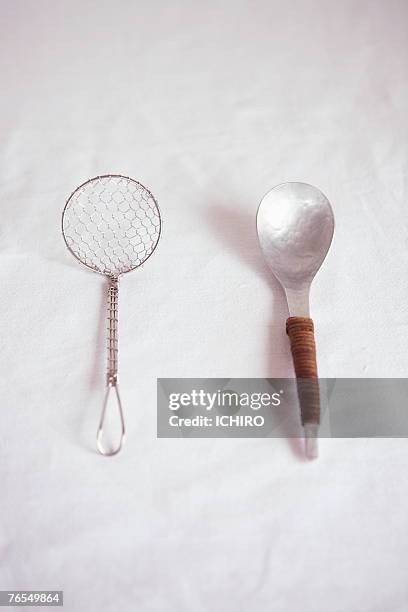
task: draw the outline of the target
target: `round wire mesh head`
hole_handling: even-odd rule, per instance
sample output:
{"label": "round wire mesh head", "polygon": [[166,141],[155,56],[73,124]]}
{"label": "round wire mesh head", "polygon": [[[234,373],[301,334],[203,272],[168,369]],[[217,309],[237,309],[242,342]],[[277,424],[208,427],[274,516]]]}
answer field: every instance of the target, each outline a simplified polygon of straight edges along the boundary
{"label": "round wire mesh head", "polygon": [[159,240],[161,229],[161,218],[157,203],[151,192],[138,182],[130,178],[119,175],[105,175],[90,179],[77,188],[70,196],[64,208],[62,219],[62,232],[68,248],[77,259],[89,268],[100,273],[114,277],[132,270],[144,263],[153,252]]}

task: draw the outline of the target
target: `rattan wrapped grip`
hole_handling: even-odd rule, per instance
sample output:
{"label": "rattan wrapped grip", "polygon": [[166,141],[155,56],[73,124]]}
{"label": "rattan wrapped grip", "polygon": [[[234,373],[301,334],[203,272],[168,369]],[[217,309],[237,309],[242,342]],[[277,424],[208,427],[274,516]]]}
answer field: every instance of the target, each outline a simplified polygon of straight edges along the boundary
{"label": "rattan wrapped grip", "polygon": [[289,337],[297,381],[298,392],[301,414],[302,424],[320,424],[320,399],[316,355],[316,349],[314,335],[314,327],[312,319],[305,317],[289,317],[286,322],[286,331]]}

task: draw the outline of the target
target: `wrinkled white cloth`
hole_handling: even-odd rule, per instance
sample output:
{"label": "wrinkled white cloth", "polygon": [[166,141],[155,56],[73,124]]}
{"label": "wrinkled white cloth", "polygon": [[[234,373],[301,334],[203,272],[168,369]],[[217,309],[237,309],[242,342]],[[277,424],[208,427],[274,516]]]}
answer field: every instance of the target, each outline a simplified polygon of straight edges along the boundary
{"label": "wrinkled white cloth", "polygon": [[[293,374],[284,324],[287,313],[284,295],[263,264],[255,233],[256,208],[263,194],[277,183],[298,179],[318,186],[331,201],[337,220],[332,250],[312,286],[311,307],[316,326],[321,377],[397,377],[406,375],[408,314],[406,279],[407,264],[408,10],[404,0],[296,0],[154,1],[2,0],[0,188],[1,367],[0,454],[1,501],[0,510],[0,589],[64,589],[66,611],[143,611],[370,612],[407,610],[407,440],[321,440],[319,461],[304,463],[297,447],[284,439],[156,439],[156,377],[275,377]],[[157,195],[164,219],[163,236],[157,252],[143,269],[122,279],[120,293],[120,378],[128,432],[124,453],[110,461],[94,453],[94,437],[104,389],[104,278],[80,268],[65,249],[60,230],[61,210],[70,192],[88,177],[111,171],[138,179]]]}

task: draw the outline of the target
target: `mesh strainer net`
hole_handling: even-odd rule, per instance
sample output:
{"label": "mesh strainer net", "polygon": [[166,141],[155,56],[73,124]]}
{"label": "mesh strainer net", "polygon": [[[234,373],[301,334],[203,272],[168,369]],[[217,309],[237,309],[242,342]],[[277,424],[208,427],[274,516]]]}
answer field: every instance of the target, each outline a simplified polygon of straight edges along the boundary
{"label": "mesh strainer net", "polygon": [[[151,192],[138,182],[130,178],[119,175],[105,175],[93,178],[83,184],[72,193],[65,206],[62,218],[62,231],[67,247],[74,257],[90,269],[109,277],[107,316],[108,322],[108,347],[107,388],[97,435],[98,450],[104,455],[115,455],[121,448],[125,434],[124,419],[117,381],[118,351],[118,277],[140,266],[150,257],[157,245],[161,229],[161,218],[157,203]],[[113,449],[108,450],[104,445],[103,439],[105,415],[110,393],[114,389],[121,427],[121,436],[118,445]]]}

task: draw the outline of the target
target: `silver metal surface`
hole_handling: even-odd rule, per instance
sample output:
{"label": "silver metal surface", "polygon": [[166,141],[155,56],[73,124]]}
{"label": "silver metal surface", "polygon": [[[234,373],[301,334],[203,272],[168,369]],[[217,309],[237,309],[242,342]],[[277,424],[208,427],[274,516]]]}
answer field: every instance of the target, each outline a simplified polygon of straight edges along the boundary
{"label": "silver metal surface", "polygon": [[[102,175],[86,181],[71,194],[64,208],[62,219],[62,233],[68,249],[77,260],[91,270],[106,275],[109,279],[107,306],[107,350],[108,354],[106,392],[97,433],[97,449],[104,455],[115,455],[121,450],[125,434],[125,425],[118,384],[118,284],[120,276],[141,266],[151,255],[155,249],[159,240],[161,231],[161,218],[157,202],[151,192],[140,183],[131,178],[120,175]],[[113,393],[120,423],[120,438],[118,444],[113,448],[106,447],[104,441],[105,420],[108,404]]]}
{"label": "silver metal surface", "polygon": [[[310,317],[309,294],[311,282],[325,259],[332,240],[334,229],[334,215],[329,202],[322,192],[315,187],[304,183],[292,182],[278,185],[266,194],[259,205],[257,216],[257,228],[260,245],[268,265],[285,290],[290,316]],[[308,459],[315,459],[318,455],[317,426],[305,424],[305,449]]]}
{"label": "silver metal surface", "polygon": [[332,240],[334,228],[334,216],[329,202],[322,192],[315,187],[304,183],[292,182],[279,185],[268,192],[261,201],[257,215],[257,230],[260,244],[265,258],[270,268],[285,290],[290,316],[309,316],[309,291],[311,282],[324,260]]}

